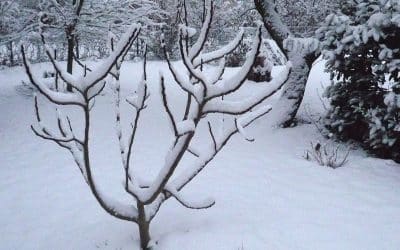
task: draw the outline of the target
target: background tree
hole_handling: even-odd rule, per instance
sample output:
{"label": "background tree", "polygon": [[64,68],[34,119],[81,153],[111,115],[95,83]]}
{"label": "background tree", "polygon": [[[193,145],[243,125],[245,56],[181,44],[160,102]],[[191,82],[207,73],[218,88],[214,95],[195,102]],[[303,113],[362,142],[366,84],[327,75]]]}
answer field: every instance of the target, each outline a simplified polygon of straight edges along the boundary
{"label": "background tree", "polygon": [[[14,57],[20,57],[18,49],[18,43],[23,42],[27,43],[26,51],[29,58],[34,61],[38,61],[47,60],[43,52],[43,47],[38,34],[40,29],[44,29],[46,37],[51,41],[51,46],[57,50],[57,57],[67,61],[69,66],[73,65],[73,59],[71,62],[71,55],[77,59],[81,57],[91,57],[102,58],[106,56],[107,52],[107,35],[108,31],[118,34],[127,28],[132,23],[138,23],[142,24],[142,34],[137,41],[134,47],[135,51],[131,56],[141,56],[145,43],[151,48],[156,46],[153,42],[157,36],[161,33],[161,25],[163,24],[168,13],[160,9],[156,2],[148,0],[125,0],[121,1],[111,0],[84,0],[79,18],[75,15],[76,7],[73,1],[15,0],[9,2],[18,7],[14,8],[18,13],[17,15],[13,14],[14,20],[19,24],[8,25],[10,17],[13,12],[9,12],[1,16],[3,21],[7,18],[6,24],[1,26],[11,30],[2,33],[0,41],[0,48],[8,49],[4,46],[12,40],[15,54]],[[68,44],[68,35],[73,30],[73,41],[70,38]],[[67,49],[71,47],[72,41],[74,45],[72,49]],[[11,53],[7,52],[7,56]]]}
{"label": "background tree", "polygon": [[361,0],[359,1],[349,1],[342,5],[342,11],[337,14],[329,15],[318,32],[324,50],[323,54],[327,61],[327,67],[332,76],[332,85],[327,89],[326,94],[331,104],[326,121],[326,126],[340,138],[347,140],[352,139],[361,142],[365,148],[382,157],[392,158],[400,162],[400,119],[398,105],[398,99],[400,79],[400,52],[399,48],[400,34],[400,5],[398,1]]}
{"label": "background tree", "polygon": [[277,10],[284,22],[289,28],[293,34],[297,37],[313,37],[315,32],[320,26],[327,16],[339,7],[339,0],[300,0],[298,1],[284,0],[275,1]]}
{"label": "background tree", "polygon": [[[277,44],[288,60],[289,60],[294,64],[288,80],[284,87],[279,106],[284,107],[280,112],[281,124],[284,127],[288,127],[295,124],[295,117],[302,101],[304,95],[305,89],[312,66],[316,58],[320,55],[318,51],[318,42],[312,37],[303,37],[306,35],[302,33],[300,37],[295,34],[285,22],[282,15],[278,11],[277,5],[274,0],[254,0],[255,7],[262,18],[264,25],[271,37]],[[297,20],[310,18],[307,12],[305,14],[297,15],[287,14],[293,20]],[[290,12],[291,7],[287,6],[285,9]],[[303,4],[307,1],[301,1]],[[305,23],[304,21],[300,21],[300,23]],[[289,3],[293,5],[293,2]]]}
{"label": "background tree", "polygon": [[[5,1],[0,1],[0,49],[5,46],[7,53],[8,57],[7,61],[10,66],[14,66],[16,62],[17,50],[19,42],[25,39],[31,27],[33,19],[37,20],[36,16],[35,19],[31,9],[26,7],[31,3],[28,1],[26,2],[14,0],[9,0]],[[5,65],[5,61],[0,63]]]}
{"label": "background tree", "polygon": [[19,4],[14,1],[2,1],[4,2],[0,2],[0,35],[3,39],[7,39],[7,48],[9,52],[9,63],[12,67],[14,65],[14,61],[13,46],[14,39],[6,38],[6,37],[11,35],[12,34],[17,30],[20,28],[20,23],[18,19],[19,9]]}

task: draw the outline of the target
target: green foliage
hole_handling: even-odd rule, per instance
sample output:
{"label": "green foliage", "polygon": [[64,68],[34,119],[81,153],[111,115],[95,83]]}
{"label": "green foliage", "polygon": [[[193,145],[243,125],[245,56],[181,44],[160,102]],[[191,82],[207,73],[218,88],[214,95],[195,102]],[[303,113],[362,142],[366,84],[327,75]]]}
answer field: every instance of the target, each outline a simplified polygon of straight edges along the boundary
{"label": "green foliage", "polygon": [[329,15],[322,26],[317,32],[317,36],[321,40],[324,57],[328,60],[327,67],[332,77],[332,85],[326,90],[326,95],[330,100],[331,107],[327,115],[326,124],[329,129],[343,139],[353,139],[362,143],[367,149],[381,157],[390,158],[400,161],[400,112],[397,102],[397,96],[400,85],[399,79],[400,61],[400,5],[399,1],[383,0],[352,0],[343,5],[342,13]]}

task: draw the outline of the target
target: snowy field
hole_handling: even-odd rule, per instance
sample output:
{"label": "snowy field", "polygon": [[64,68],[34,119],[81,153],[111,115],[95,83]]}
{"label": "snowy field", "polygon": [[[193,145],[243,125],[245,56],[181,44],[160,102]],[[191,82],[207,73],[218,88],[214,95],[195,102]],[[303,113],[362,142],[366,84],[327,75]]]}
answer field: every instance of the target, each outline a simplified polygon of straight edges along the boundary
{"label": "snowy field", "polygon": [[[345,167],[335,170],[307,161],[302,157],[311,142],[323,140],[314,125],[306,124],[290,129],[278,129],[271,118],[272,114],[256,122],[247,132],[257,140],[250,144],[238,135],[197,179],[184,190],[185,194],[205,198],[212,196],[218,202],[212,209],[197,211],[187,210],[171,199],[162,209],[151,225],[151,236],[157,243],[156,249],[167,250],[188,249],[192,250],[215,249],[219,250],[316,249],[400,249],[400,166],[391,161],[371,158],[358,148],[350,152],[349,162]],[[15,249],[139,249],[138,232],[135,224],[119,221],[106,214],[97,203],[84,182],[69,153],[50,143],[35,137],[29,127],[34,118],[32,97],[23,96],[15,90],[22,80],[28,81],[22,67],[0,70],[0,249],[10,250]],[[122,200],[126,199],[121,183],[123,173],[115,134],[111,91],[106,89],[106,94],[98,99],[94,110],[92,152],[94,171],[102,190]],[[144,114],[144,119],[139,126],[135,167],[144,177],[153,178],[160,166],[172,137],[167,125],[167,118],[161,110],[161,99],[159,95],[158,70],[168,71],[166,65],[160,62],[150,62],[149,67],[151,99],[149,107]],[[323,108],[316,91],[328,80],[321,61],[312,72],[301,114],[307,120],[303,107],[307,106],[314,112],[321,112]],[[125,63],[122,70],[122,93],[124,97],[138,84],[140,64]],[[178,113],[183,111],[184,96],[169,76],[167,81],[172,103]],[[40,103],[45,118],[50,120],[54,113],[53,107],[42,99]],[[240,95],[256,91],[259,85],[248,83]],[[75,124],[79,124],[81,116],[76,110],[70,110]],[[37,74],[47,68],[46,64],[34,65]],[[126,104],[123,108],[123,115],[132,113]],[[187,157],[184,164],[190,164],[193,159]]]}

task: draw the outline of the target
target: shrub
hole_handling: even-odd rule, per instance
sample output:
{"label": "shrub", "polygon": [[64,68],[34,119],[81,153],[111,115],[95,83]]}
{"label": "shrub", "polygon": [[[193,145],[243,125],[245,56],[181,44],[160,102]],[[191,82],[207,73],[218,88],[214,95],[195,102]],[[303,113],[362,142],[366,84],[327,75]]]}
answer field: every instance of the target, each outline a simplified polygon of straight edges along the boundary
{"label": "shrub", "polygon": [[267,82],[271,81],[271,71],[273,66],[271,62],[267,59],[267,57],[263,55],[259,55],[256,59],[255,63],[252,69],[247,76],[249,81],[250,80],[256,82]]}
{"label": "shrub", "polygon": [[327,70],[331,73],[332,85],[327,89],[326,94],[330,101],[331,106],[326,119],[326,126],[343,140],[352,139],[359,141],[367,149],[381,157],[394,159],[400,162],[400,136],[398,106],[393,105],[393,100],[399,92],[400,52],[400,3],[396,1],[384,0],[352,0],[345,3],[342,7],[341,13],[328,16],[323,25],[317,32],[317,36],[322,42],[323,55],[327,61]]}

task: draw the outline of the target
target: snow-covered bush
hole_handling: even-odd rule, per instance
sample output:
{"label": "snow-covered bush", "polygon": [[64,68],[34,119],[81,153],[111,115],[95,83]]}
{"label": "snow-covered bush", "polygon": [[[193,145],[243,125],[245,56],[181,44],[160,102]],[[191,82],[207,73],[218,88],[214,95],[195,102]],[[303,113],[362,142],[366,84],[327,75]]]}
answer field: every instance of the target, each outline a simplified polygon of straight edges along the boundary
{"label": "snow-covered bush", "polygon": [[[58,76],[73,88],[72,92],[65,92],[50,88],[34,74],[22,48],[22,54],[26,72],[31,82],[46,99],[57,106],[56,129],[46,126],[41,117],[40,104],[35,97],[36,124],[32,126],[33,132],[43,139],[54,142],[71,153],[84,179],[100,206],[109,214],[119,219],[138,224],[142,249],[150,249],[152,245],[149,228],[151,223],[164,203],[171,198],[190,209],[204,209],[212,207],[216,202],[212,199],[199,200],[199,197],[187,197],[180,191],[185,187],[203,171],[235,134],[240,133],[248,140],[253,141],[245,136],[245,128],[261,117],[270,112],[272,108],[268,105],[262,105],[263,101],[278,91],[287,79],[291,67],[289,62],[274,79],[253,95],[238,101],[233,101],[223,97],[234,93],[242,87],[258,55],[262,40],[260,25],[245,62],[232,77],[224,78],[225,66],[225,57],[237,47],[243,38],[243,33],[239,32],[236,38],[224,47],[211,52],[204,52],[204,47],[207,40],[214,10],[212,1],[208,0],[204,15],[205,17],[197,39],[191,44],[193,29],[182,24],[179,29],[179,48],[184,66],[178,69],[170,62],[164,41],[161,42],[169,68],[176,82],[187,96],[185,113],[178,119],[177,112],[171,105],[162,72],[160,78],[162,103],[169,122],[173,139],[162,167],[153,181],[143,181],[143,176],[133,172],[132,159],[135,152],[136,136],[143,111],[147,108],[149,95],[148,80],[145,59],[142,79],[136,89],[126,100],[132,107],[134,117],[128,132],[122,127],[120,108],[121,104],[120,71],[121,65],[130,48],[138,37],[141,25],[132,25],[113,47],[109,57],[97,67],[90,70],[83,64],[83,74],[77,73],[71,74],[61,68],[60,64],[54,59],[54,51],[45,45],[47,54]],[[96,136],[92,130],[92,111],[95,106],[95,100],[103,91],[107,83],[106,77],[111,79],[115,97],[115,113],[116,135],[118,139],[121,158],[120,164],[123,168],[124,172],[122,185],[127,195],[131,197],[131,203],[124,204],[102,192],[98,182],[92,172],[95,154],[91,153],[92,137]],[[57,107],[66,105],[80,108],[83,114],[83,121],[80,127]],[[223,128],[217,133],[215,124],[209,122],[208,117],[221,114],[232,117],[231,122],[224,122]],[[208,125],[208,146],[202,143],[200,151],[193,139],[200,135],[201,123]],[[183,157],[191,157],[195,159],[178,174],[175,170],[181,165]],[[206,72],[203,64],[219,61],[219,66]],[[84,132],[78,130],[82,127]]]}
{"label": "snow-covered bush", "polygon": [[260,54],[257,58],[255,64],[252,69],[249,73],[248,76],[248,80],[250,80],[256,82],[269,82],[271,79],[271,73],[273,65],[272,64],[265,55]]}
{"label": "snow-covered bush", "polygon": [[344,139],[354,139],[361,142],[367,148],[382,157],[389,157],[399,160],[400,142],[398,107],[388,106],[389,100],[392,96],[398,93],[400,74],[400,5],[399,1],[383,0],[357,0],[344,3],[341,13],[329,15],[321,28],[316,33],[322,43],[323,54],[327,61],[327,68],[331,74],[333,82],[326,92],[326,96],[330,99],[331,107],[326,121],[327,127]]}

